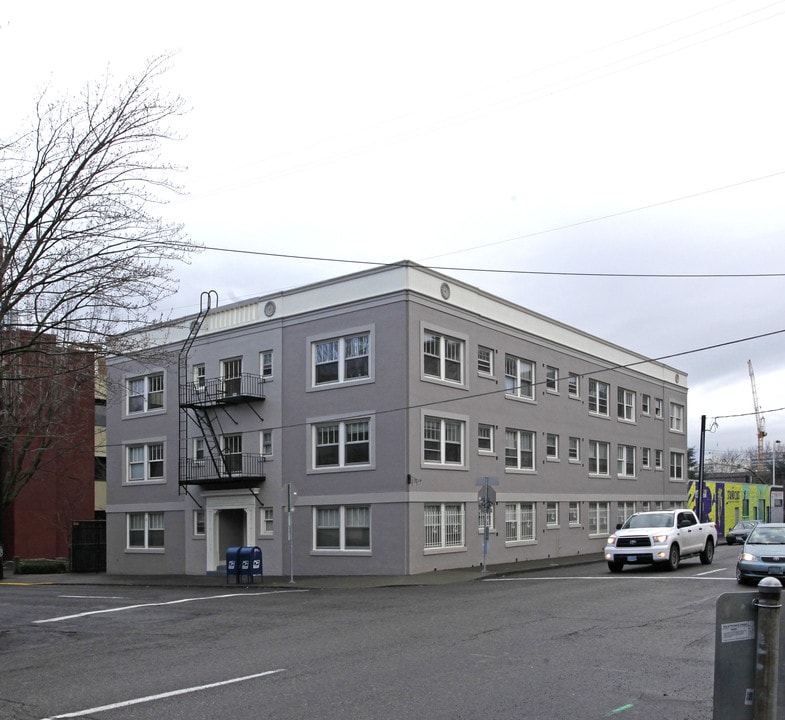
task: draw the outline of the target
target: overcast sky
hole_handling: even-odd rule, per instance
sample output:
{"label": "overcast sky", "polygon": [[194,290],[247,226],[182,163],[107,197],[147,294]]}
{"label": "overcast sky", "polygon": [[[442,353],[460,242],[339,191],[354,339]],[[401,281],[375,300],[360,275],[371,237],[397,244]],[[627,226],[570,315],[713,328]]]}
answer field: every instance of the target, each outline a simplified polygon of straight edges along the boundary
{"label": "overcast sky", "polygon": [[[184,222],[190,238],[207,246],[270,253],[256,256],[208,250],[180,271],[181,291],[171,304],[177,316],[196,310],[202,290],[216,289],[220,305],[405,258],[431,266],[538,312],[650,357],[661,358],[689,375],[689,445],[699,448],[700,415],[717,428],[706,436],[706,451],[745,450],[757,445],[748,362],[751,358],[770,441],[785,439],[785,93],[785,1],[730,0],[442,2],[406,1],[235,2],[225,6],[169,1],[120,3],[7,0],[0,7],[0,64],[4,69],[0,138],[22,129],[41,87],[71,94],[109,70],[118,80],[138,71],[153,54],[176,52],[164,87],[184,97],[191,109],[178,129],[187,139],[167,149],[170,159],[188,168],[179,179],[189,195],[170,204],[166,216]],[[368,262],[361,265],[274,255]]]}

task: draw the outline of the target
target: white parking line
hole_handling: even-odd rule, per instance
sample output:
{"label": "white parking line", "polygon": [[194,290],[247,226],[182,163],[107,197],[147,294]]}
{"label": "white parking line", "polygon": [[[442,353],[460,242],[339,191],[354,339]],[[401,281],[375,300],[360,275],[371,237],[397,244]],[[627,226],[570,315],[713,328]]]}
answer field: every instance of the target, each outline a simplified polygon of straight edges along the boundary
{"label": "white parking line", "polygon": [[58,720],[66,718],[75,718],[102,712],[177,696],[242,682],[284,672],[286,669],[276,669],[250,675],[183,689],[128,700],[48,717],[42,720]]}
{"label": "white parking line", "polygon": [[481,581],[483,582],[552,581],[600,580],[602,581],[639,580],[661,580],[665,579],[674,580],[720,580],[737,582],[735,578],[708,578],[703,576],[709,574],[707,573],[696,575],[682,575],[676,576],[661,575],[653,576],[649,575],[619,574],[613,574],[605,576],[580,576],[558,577],[514,577],[488,578]]}
{"label": "white parking line", "polygon": [[308,592],[308,590],[282,590],[253,594],[243,593],[225,594],[201,597],[184,598],[172,601],[140,604],[90,611],[63,616],[39,620],[35,620],[33,624],[41,624],[52,623],[96,615],[113,613],[152,607],[160,607],[191,602],[239,597],[253,597],[266,596],[284,593],[304,592]]}

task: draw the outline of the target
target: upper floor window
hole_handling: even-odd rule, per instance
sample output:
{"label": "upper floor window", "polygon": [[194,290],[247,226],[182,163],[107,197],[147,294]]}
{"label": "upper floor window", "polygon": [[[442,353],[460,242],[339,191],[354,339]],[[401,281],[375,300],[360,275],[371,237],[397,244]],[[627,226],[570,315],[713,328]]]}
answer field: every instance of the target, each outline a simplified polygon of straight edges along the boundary
{"label": "upper floor window", "polygon": [[478,373],[486,375],[494,375],[493,361],[494,355],[493,349],[479,345],[477,353],[477,369]]}
{"label": "upper floor window", "polygon": [[635,469],[636,447],[627,445],[619,445],[617,459],[617,474],[621,477],[635,477]]}
{"label": "upper floor window", "polygon": [[533,362],[510,355],[505,355],[505,380],[506,394],[528,399],[534,399],[535,366]]}
{"label": "upper floor window", "polygon": [[261,454],[264,456],[273,456],[273,435],[272,430],[261,430],[260,436]]}
{"label": "upper floor window", "polygon": [[580,398],[580,377],[575,373],[570,373],[568,377],[568,393],[569,397],[574,398]]}
{"label": "upper floor window", "polygon": [[670,452],[670,480],[684,480],[684,453],[678,452]]}
{"label": "upper floor window", "polygon": [[242,362],[242,358],[234,358],[221,361],[221,366],[224,394],[228,397],[240,395],[242,382],[242,375],[243,369]]}
{"label": "upper floor window", "polygon": [[423,462],[428,463],[455,465],[462,465],[464,461],[463,453],[465,424],[462,420],[443,418],[431,416],[423,416]]}
{"label": "upper floor window", "polygon": [[623,388],[619,387],[617,391],[617,415],[620,420],[631,421],[635,421],[635,400],[636,396],[634,392]]}
{"label": "upper floor window", "polygon": [[423,375],[448,382],[463,383],[463,367],[464,341],[459,339],[426,329],[423,334]]}
{"label": "upper floor window", "polygon": [[654,462],[656,470],[661,470],[663,467],[663,451],[660,449],[655,449],[655,460]]}
{"label": "upper floor window", "polygon": [[269,378],[273,377],[273,350],[268,350],[260,353],[260,375],[264,378]]}
{"label": "upper floor window", "polygon": [[569,446],[568,457],[570,462],[580,462],[580,438],[572,436],[569,439]]}
{"label": "upper floor window", "polygon": [[601,441],[589,440],[589,447],[588,469],[590,474],[607,476],[609,473],[609,455],[610,443]]}
{"label": "upper floor window", "polygon": [[535,470],[535,437],[534,432],[507,428],[505,432],[505,467],[509,468],[525,470]]}
{"label": "upper floor window", "polygon": [[313,454],[315,468],[333,468],[350,467],[370,464],[371,427],[370,418],[359,418],[355,419],[315,424],[313,428],[313,441],[314,445]]}
{"label": "upper floor window", "polygon": [[608,384],[594,379],[589,379],[589,412],[596,415],[609,416],[609,390],[610,388]]}
{"label": "upper floor window", "polygon": [[670,405],[670,430],[677,432],[683,432],[684,430],[683,420],[684,412],[684,406],[680,404],[672,403]]}
{"label": "upper floor window", "polygon": [[486,424],[478,424],[478,434],[477,438],[478,444],[478,452],[489,453],[494,452],[494,429],[492,425]]}
{"label": "upper floor window", "polygon": [[556,460],[559,456],[559,434],[547,433],[546,436],[546,458],[550,460]]}
{"label": "upper floor window", "polygon": [[160,481],[164,479],[164,443],[151,443],[129,446],[127,450],[128,465],[127,470],[127,482]]}
{"label": "upper floor window", "polygon": [[651,409],[651,400],[650,395],[646,394],[641,394],[641,410],[642,414],[646,415],[650,415]]}
{"label": "upper floor window", "polygon": [[651,449],[647,447],[643,447],[641,450],[641,464],[644,469],[650,469],[651,465]]}
{"label": "upper floor window", "polygon": [[558,368],[551,366],[546,366],[546,389],[548,392],[557,393],[559,389],[558,383],[559,381],[559,373]]}
{"label": "upper floor window", "polygon": [[164,408],[164,372],[156,373],[127,380],[127,413],[132,414],[159,410]]}
{"label": "upper floor window", "polygon": [[349,336],[317,341],[312,344],[313,376],[313,385],[320,385],[347,382],[370,377],[370,333],[365,332]]}
{"label": "upper floor window", "polygon": [[654,417],[657,418],[662,419],[663,415],[663,400],[660,398],[655,398],[654,403]]}
{"label": "upper floor window", "polygon": [[206,368],[204,364],[195,364],[193,367],[193,385],[195,390],[203,390],[206,385]]}

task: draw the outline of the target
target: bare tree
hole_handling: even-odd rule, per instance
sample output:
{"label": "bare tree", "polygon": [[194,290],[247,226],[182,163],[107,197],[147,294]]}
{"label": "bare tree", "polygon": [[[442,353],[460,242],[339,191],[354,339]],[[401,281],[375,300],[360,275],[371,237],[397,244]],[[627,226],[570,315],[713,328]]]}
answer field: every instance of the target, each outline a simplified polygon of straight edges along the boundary
{"label": "bare tree", "polygon": [[[122,334],[149,322],[150,309],[176,291],[173,262],[186,260],[198,248],[185,237],[181,224],[167,223],[153,211],[167,193],[180,190],[171,180],[174,168],[162,160],[162,143],[176,138],[170,123],[184,112],[184,100],[163,93],[158,86],[171,58],[162,55],[147,62],[140,74],[116,85],[108,75],[101,82],[86,86],[77,98],[64,102],[50,102],[45,92],[37,102],[32,127],[7,143],[0,142],[0,454],[5,446],[5,472],[0,475],[0,509],[11,501],[25,483],[20,467],[28,478],[47,444],[46,429],[35,424],[35,440],[26,445],[37,450],[15,469],[8,467],[9,441],[30,435],[29,414],[19,412],[18,398],[25,394],[16,371],[20,354],[53,352],[51,369],[36,362],[45,374],[55,375],[63,347],[74,346],[121,353]],[[69,403],[68,392],[42,395],[51,401],[44,416],[58,417],[58,403]],[[92,364],[93,353],[82,354]],[[70,379],[62,387],[74,387]]]}

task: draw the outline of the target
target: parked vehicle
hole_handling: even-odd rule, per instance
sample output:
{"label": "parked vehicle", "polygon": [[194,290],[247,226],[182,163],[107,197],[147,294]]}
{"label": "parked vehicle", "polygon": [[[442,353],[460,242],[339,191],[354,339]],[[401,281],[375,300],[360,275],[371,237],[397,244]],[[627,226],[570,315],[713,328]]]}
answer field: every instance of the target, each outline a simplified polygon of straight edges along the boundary
{"label": "parked vehicle", "polygon": [[605,549],[605,557],[611,572],[621,572],[625,564],[660,564],[670,570],[676,570],[682,558],[698,555],[703,564],[711,564],[717,540],[717,529],[715,523],[700,523],[693,510],[681,509],[634,513],[608,539]]}
{"label": "parked vehicle", "polygon": [[763,578],[773,576],[781,580],[785,574],[785,523],[758,523],[748,536],[737,561],[736,570],[736,578],[739,584],[746,584],[752,582],[756,584]]}
{"label": "parked vehicle", "polygon": [[758,521],[749,521],[741,521],[737,523],[733,527],[725,536],[727,544],[730,545],[737,543],[744,543],[751,530],[758,524]]}

